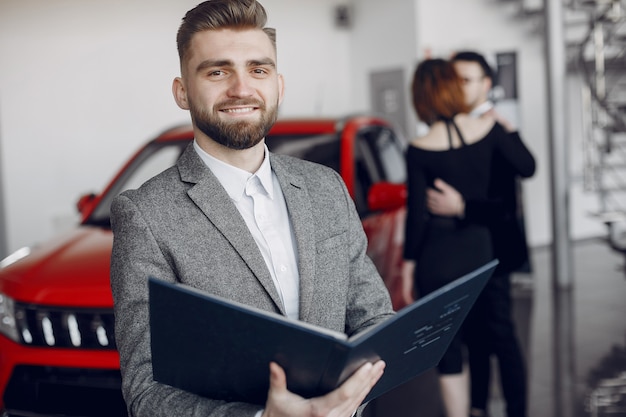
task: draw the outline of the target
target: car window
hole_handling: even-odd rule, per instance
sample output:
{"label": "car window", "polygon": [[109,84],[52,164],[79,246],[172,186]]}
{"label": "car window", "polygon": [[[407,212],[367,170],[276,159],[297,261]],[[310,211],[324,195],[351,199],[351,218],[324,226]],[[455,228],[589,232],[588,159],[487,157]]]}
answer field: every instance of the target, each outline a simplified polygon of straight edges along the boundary
{"label": "car window", "polygon": [[106,226],[110,226],[110,206],[113,198],[122,192],[129,189],[136,189],[149,179],[175,164],[189,141],[177,141],[157,143],[151,143],[147,146],[142,151],[123,172],[103,198],[85,223],[95,225]]}
{"label": "car window", "polygon": [[379,135],[375,137],[373,146],[376,151],[383,175],[385,181],[396,183],[404,183],[406,180],[406,172],[404,150],[398,138],[396,137],[394,132],[388,129],[382,129]]}
{"label": "car window", "polygon": [[374,182],[384,181],[394,183],[401,183],[405,182],[406,176],[405,161],[403,148],[399,140],[393,131],[384,127],[375,126],[362,130],[359,134],[359,147],[371,173],[372,173]]}
{"label": "car window", "polygon": [[356,174],[355,191],[355,202],[360,215],[364,216],[368,214],[367,197],[370,187],[374,184],[382,181],[396,183],[404,183],[406,176],[405,161],[403,148],[399,139],[392,130],[382,126],[370,126],[358,132],[355,150],[355,170]]}
{"label": "car window", "polygon": [[[367,193],[372,184],[380,181],[403,182],[405,174],[403,151],[399,141],[391,130],[378,126],[371,126],[359,132],[355,154],[356,181],[355,200],[360,215],[367,214]],[[189,142],[184,140],[168,142],[154,142],[149,144],[131,163],[108,191],[85,223],[107,227],[110,226],[110,206],[113,198],[125,190],[137,188],[150,178],[175,164]],[[266,140],[267,147],[274,153],[289,155],[321,164],[340,172],[340,140],[337,134],[320,135],[267,135]]]}
{"label": "car window", "polygon": [[340,142],[337,135],[268,135],[266,138],[266,143],[270,151],[279,154],[284,154],[314,162],[327,166],[339,172],[340,166]]}
{"label": "car window", "polygon": [[133,170],[123,183],[120,183],[118,194],[123,191],[129,189],[135,189],[139,187],[148,179],[170,167],[174,164],[180,155],[180,150],[178,146],[164,146],[145,157],[142,163],[137,165],[136,169]]}

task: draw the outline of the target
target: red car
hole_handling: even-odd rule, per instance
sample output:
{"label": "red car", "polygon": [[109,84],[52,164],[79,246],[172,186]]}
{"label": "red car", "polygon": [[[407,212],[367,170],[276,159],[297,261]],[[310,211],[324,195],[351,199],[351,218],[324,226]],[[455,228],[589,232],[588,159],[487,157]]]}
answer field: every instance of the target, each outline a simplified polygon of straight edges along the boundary
{"label": "red car", "polygon": [[[109,208],[112,199],[123,190],[137,187],[150,177],[172,165],[193,137],[190,126],[170,129],[148,143],[133,156],[101,194],[83,196],[77,205],[82,219],[80,225],[70,232],[31,249],[21,249],[0,263],[0,417],[46,415],[110,417],[127,415],[120,389],[119,358],[116,350],[109,276],[109,266],[112,241],[109,219]],[[398,281],[402,252],[405,192],[404,144],[387,121],[370,117],[354,117],[345,119],[283,120],[277,122],[265,140],[270,150],[318,162],[333,168],[341,174],[356,204],[369,240],[369,253],[392,293]]]}

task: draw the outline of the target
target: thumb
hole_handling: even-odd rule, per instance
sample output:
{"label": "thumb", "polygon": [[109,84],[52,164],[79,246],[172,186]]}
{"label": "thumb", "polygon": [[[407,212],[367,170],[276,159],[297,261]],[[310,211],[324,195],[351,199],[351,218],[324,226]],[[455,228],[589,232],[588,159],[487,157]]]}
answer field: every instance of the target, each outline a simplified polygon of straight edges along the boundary
{"label": "thumb", "polygon": [[282,391],[287,389],[286,379],[286,375],[283,369],[278,364],[274,362],[270,362],[270,390]]}
{"label": "thumb", "polygon": [[441,191],[446,191],[450,189],[451,188],[448,183],[439,178],[438,178],[434,180],[434,186]]}

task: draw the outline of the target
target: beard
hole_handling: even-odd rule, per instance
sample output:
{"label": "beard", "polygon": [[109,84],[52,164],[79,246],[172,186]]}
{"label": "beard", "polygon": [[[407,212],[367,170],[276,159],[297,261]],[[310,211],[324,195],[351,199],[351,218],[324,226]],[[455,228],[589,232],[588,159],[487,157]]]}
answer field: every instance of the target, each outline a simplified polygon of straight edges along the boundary
{"label": "beard", "polygon": [[[189,106],[192,120],[198,129],[214,141],[228,148],[236,150],[241,150],[250,148],[258,144],[267,134],[277,119],[278,109],[278,103],[267,108],[264,103],[254,100],[233,100],[216,104],[211,113],[205,108],[197,107],[189,100]],[[261,112],[261,119],[255,122],[249,121],[243,121],[226,122],[220,119],[219,114],[219,107],[230,106],[245,106],[247,105],[258,107]]]}

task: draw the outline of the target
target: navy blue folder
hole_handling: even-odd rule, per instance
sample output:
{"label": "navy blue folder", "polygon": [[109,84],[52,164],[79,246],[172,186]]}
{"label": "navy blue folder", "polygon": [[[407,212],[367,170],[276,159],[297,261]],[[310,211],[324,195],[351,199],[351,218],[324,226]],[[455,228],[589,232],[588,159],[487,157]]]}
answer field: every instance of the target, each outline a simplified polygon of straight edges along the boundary
{"label": "navy blue folder", "polygon": [[409,305],[390,318],[350,338],[345,335],[221,298],[181,284],[174,284],[153,278],[149,279],[150,301],[150,318],[153,376],[156,381],[214,399],[264,404],[269,386],[269,361],[275,361],[286,370],[288,389],[307,398],[322,395],[336,388],[359,367],[366,362],[382,359],[386,362],[385,372],[364,401],[369,401],[406,382],[437,365],[490,276],[498,262],[494,260]]}

